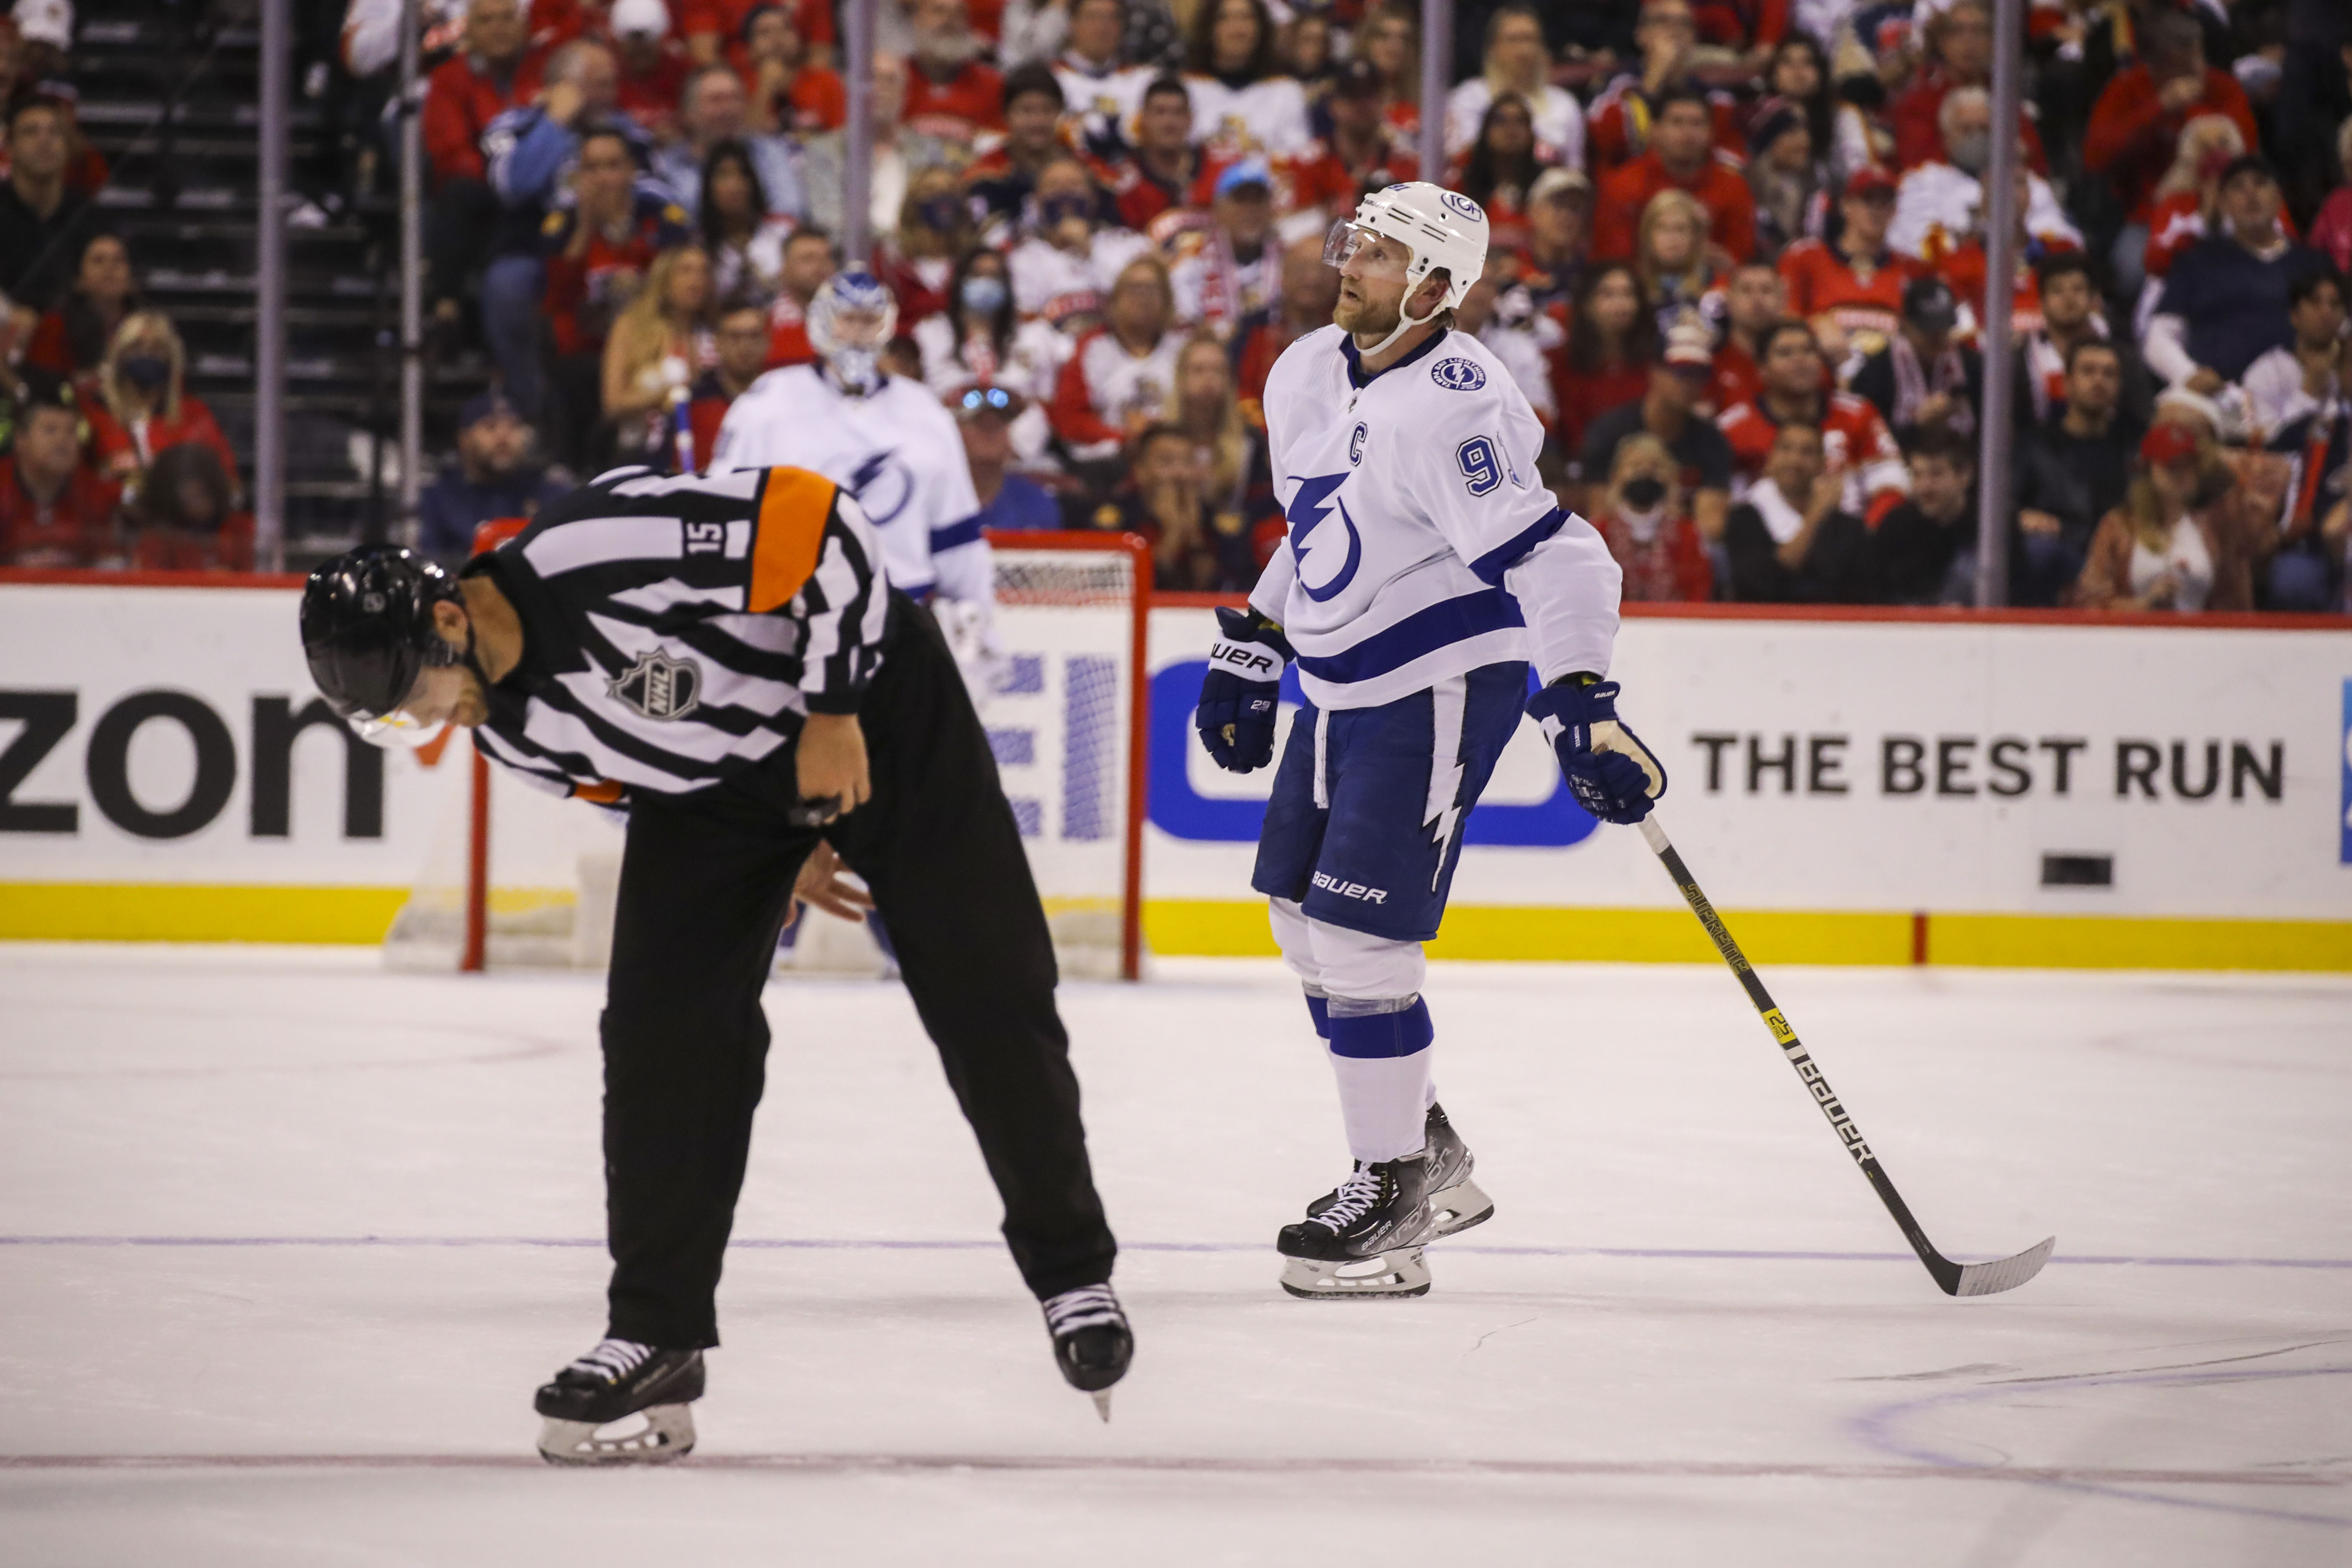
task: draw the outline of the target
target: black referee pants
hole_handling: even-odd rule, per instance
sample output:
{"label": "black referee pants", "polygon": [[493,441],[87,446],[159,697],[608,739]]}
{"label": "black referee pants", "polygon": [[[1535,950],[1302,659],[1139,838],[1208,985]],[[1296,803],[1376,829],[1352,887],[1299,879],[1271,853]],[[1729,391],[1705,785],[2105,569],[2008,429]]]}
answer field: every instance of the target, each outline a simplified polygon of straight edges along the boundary
{"label": "black referee pants", "polygon": [[[1006,1207],[1003,1233],[1026,1284],[1040,1298],[1109,1279],[1116,1249],[1091,1175],[1066,1035],[1054,1005],[1056,969],[1045,917],[986,738],[953,660],[929,614],[895,593],[884,663],[860,710],[874,788],[868,804],[821,830],[869,887],[890,931],[904,978]],[[744,1170],[770,1034],[761,1001],[795,877],[821,831],[793,826],[785,815],[796,800],[794,755],[789,747],[738,779],[685,796],[640,795],[633,801],[621,875],[603,1037],[611,1335],[672,1349],[717,1345],[714,1296]]]}

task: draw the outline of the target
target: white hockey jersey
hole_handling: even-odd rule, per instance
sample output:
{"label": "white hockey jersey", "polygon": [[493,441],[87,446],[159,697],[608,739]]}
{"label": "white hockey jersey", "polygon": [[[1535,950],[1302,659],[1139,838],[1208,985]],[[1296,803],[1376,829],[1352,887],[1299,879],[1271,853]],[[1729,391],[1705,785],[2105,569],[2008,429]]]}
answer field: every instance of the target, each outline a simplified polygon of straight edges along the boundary
{"label": "white hockey jersey", "polygon": [[1271,370],[1264,396],[1274,477],[1289,531],[1251,595],[1251,605],[1281,626],[1295,651],[1304,693],[1320,708],[1377,707],[1486,664],[1528,658],[1546,682],[1578,669],[1606,674],[1618,620],[1621,573],[1599,534],[1580,517],[1561,510],[1536,475],[1543,429],[1507,369],[1481,342],[1459,331],[1438,334],[1408,358],[1364,382],[1352,338],[1335,325],[1297,339]]}
{"label": "white hockey jersey", "polygon": [[814,364],[776,370],[761,377],[730,406],[716,442],[709,471],[793,465],[820,472],[854,494],[879,534],[888,583],[920,599],[930,595],[982,605],[992,605],[992,567],[979,520],[980,509],[959,431],[939,397],[919,383],[891,376],[867,398],[847,398],[835,390]]}

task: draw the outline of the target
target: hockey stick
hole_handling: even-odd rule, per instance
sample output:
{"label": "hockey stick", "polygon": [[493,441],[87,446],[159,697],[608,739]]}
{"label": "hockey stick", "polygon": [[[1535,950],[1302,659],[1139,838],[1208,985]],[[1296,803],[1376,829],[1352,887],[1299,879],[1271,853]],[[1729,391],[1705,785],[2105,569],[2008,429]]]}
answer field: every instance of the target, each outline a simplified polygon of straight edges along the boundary
{"label": "hockey stick", "polygon": [[2031,1280],[2045,1264],[2054,1246],[2054,1236],[2012,1257],[1979,1264],[1958,1265],[1941,1255],[1929,1241],[1857,1127],[1770,996],[1670,841],[1654,811],[1639,824],[1643,837],[1672,878],[1783,1051],[1935,1281],[1948,1296],[1986,1296],[2011,1289]]}

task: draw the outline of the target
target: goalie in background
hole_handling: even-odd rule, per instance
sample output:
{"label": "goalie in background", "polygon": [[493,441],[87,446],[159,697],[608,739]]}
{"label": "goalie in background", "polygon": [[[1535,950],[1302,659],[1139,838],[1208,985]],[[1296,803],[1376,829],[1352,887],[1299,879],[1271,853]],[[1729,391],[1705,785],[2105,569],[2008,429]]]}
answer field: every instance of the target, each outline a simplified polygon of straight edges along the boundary
{"label": "goalie in background", "polygon": [[[1042,1303],[1060,1372],[1104,1411],[1133,1343],[1109,1280],[1116,1248],[1093,1183],[1065,1032],[1055,1005],[1055,959],[1017,826],[970,697],[930,615],[886,584],[876,531],[849,494],[815,472],[778,468],[673,479],[618,469],[544,510],[521,534],[469,563],[458,579],[407,549],[365,545],[319,567],[305,586],[300,631],[318,689],[363,735],[423,740],[448,721],[469,727],[484,753],[539,785],[627,813],[603,1036],[610,1281],[607,1336],[539,1391],[542,1453],[555,1463],[661,1461],[689,1450],[705,1350],[718,1344],[714,1296],[746,1160],[770,1037],[760,997],[796,888],[821,906],[855,897],[837,868],[853,869],[889,921],[906,983],[1005,1205],[1004,1237],[1026,1283]],[[642,1412],[645,1427],[616,1436],[598,1429]]]}

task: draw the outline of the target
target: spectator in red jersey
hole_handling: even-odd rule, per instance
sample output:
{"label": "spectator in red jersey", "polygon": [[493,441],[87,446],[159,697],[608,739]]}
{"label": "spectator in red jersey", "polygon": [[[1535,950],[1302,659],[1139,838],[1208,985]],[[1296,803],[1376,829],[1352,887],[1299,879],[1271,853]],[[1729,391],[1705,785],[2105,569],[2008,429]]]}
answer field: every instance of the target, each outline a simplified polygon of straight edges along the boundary
{"label": "spectator in red jersey", "polygon": [[1014,452],[1025,466],[1049,466],[1047,448],[1053,435],[1045,410],[1055,391],[1055,376],[1069,344],[1045,321],[1021,322],[1015,310],[1005,258],[997,252],[980,247],[964,256],[948,287],[955,307],[917,321],[910,336],[919,359],[919,378],[952,407],[964,388],[982,384],[1017,395],[1022,405],[1008,414]]}
{"label": "spectator in red jersey", "polygon": [[2219,226],[2219,188],[2221,173],[2247,150],[2237,123],[2223,114],[2207,113],[2190,118],[2180,129],[2175,160],[2152,191],[2147,241],[2143,256],[2147,277],[2154,279],[2167,276],[2176,257]]}
{"label": "spectator in red jersey", "polygon": [[1657,314],[1662,335],[1682,321],[1696,318],[1713,336],[1726,312],[1722,280],[1706,245],[1706,214],[1688,194],[1669,188],[1654,195],[1640,219],[1634,265],[1644,295]]}
{"label": "spectator in red jersey", "polygon": [[656,186],[637,184],[636,165],[627,137],[600,125],[583,132],[572,184],[574,205],[551,212],[543,226],[547,279],[544,307],[551,344],[548,380],[551,406],[542,418],[550,449],[559,461],[582,468],[602,407],[603,358],[613,321],[635,295],[657,255],[689,239],[685,213]]}
{"label": "spectator in red jersey", "polygon": [[1818,431],[1828,471],[1845,487],[1841,504],[1856,516],[1874,520],[1902,500],[1908,480],[1895,442],[1876,409],[1864,398],[1830,389],[1822,355],[1811,330],[1800,321],[1783,321],[1766,333],[1758,395],[1720,414],[1717,423],[1731,447],[1737,474],[1750,483],[1764,470],[1777,433],[1786,425],[1802,425]]}
{"label": "spectator in red jersey", "polygon": [[2341,182],[2324,201],[2315,217],[2309,237],[2310,245],[2327,258],[2339,274],[2352,278],[2352,116],[2346,117],[2336,137],[2336,154]]}
{"label": "spectator in red jersey", "polygon": [[1559,161],[1556,149],[1538,143],[1528,102],[1515,92],[1507,91],[1492,100],[1461,163],[1449,172],[1445,184],[1475,200],[1486,210],[1492,247],[1514,248],[1525,238],[1525,208],[1528,192],[1544,169]]}
{"label": "spectator in red jersey", "polygon": [[1408,0],[1385,0],[1365,18],[1352,39],[1351,57],[1368,61],[1381,75],[1382,116],[1396,135],[1409,144],[1416,142],[1420,122],[1420,7]]}
{"label": "spectator in red jersey", "polygon": [[1097,225],[1102,195],[1083,161],[1066,152],[1050,161],[1038,176],[1027,215],[1029,234],[1007,257],[1016,308],[1023,318],[1043,318],[1073,334],[1099,318],[1103,300],[1124,267],[1150,243],[1131,230]]}
{"label": "spectator in red jersey", "polygon": [[1557,437],[1564,450],[1580,451],[1588,426],[1602,413],[1641,400],[1648,387],[1650,368],[1659,355],[1656,320],[1641,293],[1633,268],[1622,262],[1602,265],[1589,272],[1576,300],[1564,352],[1556,374]]}
{"label": "spectator in red jersey", "polygon": [[482,133],[499,114],[529,101],[539,90],[547,52],[531,47],[523,0],[472,0],[466,9],[462,49],[429,74],[422,113],[421,132],[437,193],[448,191],[453,183],[471,183],[488,198],[486,162],[480,144]]}
{"label": "spectator in red jersey", "polygon": [[1629,437],[1644,433],[1664,444],[1676,460],[1675,482],[1702,536],[1711,542],[1722,536],[1734,472],[1729,447],[1713,422],[1697,411],[1712,380],[1711,333],[1695,322],[1684,322],[1665,334],[1665,346],[1658,362],[1651,366],[1643,397],[1597,416],[1586,429],[1575,469],[1594,494],[1616,469],[1616,448]]}
{"label": "spectator in red jersey", "polygon": [[[1894,102],[1890,115],[1895,137],[1895,163],[1901,170],[1949,158],[1938,121],[1943,98],[1955,87],[1968,86],[1989,89],[1991,82],[1992,20],[1989,0],[1956,0],[1948,8],[1930,18],[1925,30],[1929,64]],[[2036,170],[2046,172],[2047,164],[2037,130],[2021,109],[2021,134],[2024,139],[2029,161]]]}
{"label": "spectator in red jersey", "polygon": [[1418,151],[1401,139],[1384,114],[1385,84],[1377,67],[1360,55],[1342,65],[1335,74],[1322,109],[1330,131],[1318,144],[1318,152],[1335,162],[1343,173],[1349,211],[1363,190],[1418,179]]}
{"label": "spectator in red jersey", "polygon": [[[1887,242],[1895,250],[1932,265],[1941,260],[1983,224],[1984,195],[1981,177],[1991,153],[1991,117],[1989,92],[1979,87],[1957,87],[1947,93],[1937,115],[1950,162],[1928,162],[1904,172],[1899,184],[1895,216],[1887,230]],[[2047,182],[2026,170],[2026,224],[2028,231],[2047,242],[2060,240],[2078,247],[2083,240]]]}
{"label": "spectator in red jersey", "polygon": [[[757,11],[775,5],[777,0],[683,0],[679,21],[688,54],[696,64],[719,63],[736,39],[748,40],[751,18]],[[812,68],[831,68],[835,37],[833,0],[782,0],[795,34],[803,42],[802,63]]]}
{"label": "spectator in red jersey", "polygon": [[913,48],[904,110],[907,128],[959,148],[970,148],[983,132],[1005,129],[1003,76],[979,58],[982,43],[970,26],[966,0],[912,0],[908,9]]}
{"label": "spectator in red jersey", "polygon": [[1737,157],[1742,146],[1729,98],[1707,93],[1690,72],[1690,55],[1696,41],[1696,16],[1688,0],[1647,0],[1641,9],[1634,34],[1641,58],[1638,70],[1618,77],[1593,102],[1587,122],[1591,167],[1604,188],[1608,174],[1641,157],[1651,146],[1669,92],[1694,92],[1708,119],[1713,143]]}
{"label": "spectator in red jersey", "polygon": [[2220,112],[2236,122],[2246,147],[2258,145],[2258,132],[2246,94],[2231,73],[2206,65],[2202,27],[2186,12],[2165,9],[2151,15],[2140,28],[2141,61],[2117,73],[2106,84],[2093,107],[2082,150],[2085,168],[2107,180],[2131,218],[2116,239],[2111,259],[2120,295],[2126,301],[2137,297],[2141,284],[2154,187],[2172,160],[2181,127],[2191,114]]}
{"label": "spectator in red jersey", "polygon": [[1648,150],[1601,178],[1596,208],[1593,255],[1600,259],[1622,259],[1633,256],[1639,218],[1659,190],[1676,188],[1694,195],[1710,216],[1709,238],[1734,262],[1748,260],[1755,252],[1755,205],[1744,179],[1730,163],[1717,157],[1713,145],[1713,128],[1706,97],[1695,88],[1672,87],[1656,95],[1655,123]]}
{"label": "spectator in red jersey", "polygon": [[107,478],[134,481],[158,451],[184,441],[198,441],[213,449],[227,473],[236,473],[236,458],[204,400],[184,389],[185,352],[179,335],[167,316],[147,310],[128,315],[118,329],[100,375],[101,406],[86,406],[97,463]]}
{"label": "spectator in red jersey", "polygon": [[692,61],[671,37],[671,19],[664,0],[614,0],[607,16],[616,66],[616,106],[661,142],[667,142],[681,134],[677,112]]}
{"label": "spectator in red jersey", "polygon": [[1552,150],[1549,159],[1578,167],[1584,166],[1586,131],[1583,110],[1573,94],[1550,83],[1550,60],[1539,15],[1533,5],[1513,2],[1498,7],[1488,16],[1482,72],[1454,86],[1446,101],[1445,151],[1449,158],[1462,158],[1485,137],[1491,110],[1507,94],[1517,97],[1530,119],[1530,137]]}
{"label": "spectator in red jersey", "polygon": [[233,508],[234,483],[215,451],[201,443],[184,442],[158,451],[128,510],[131,567],[142,571],[251,571],[254,563],[254,518]]}
{"label": "spectator in red jersey", "polygon": [[1105,313],[1105,324],[1082,337],[1060,370],[1049,417],[1055,433],[1076,465],[1098,465],[1118,459],[1122,444],[1149,423],[1164,416],[1173,394],[1176,359],[1187,334],[1177,327],[1173,296],[1164,264],[1148,253],[1131,261],[1118,278]]}
{"label": "spectator in red jersey", "polygon": [[1748,161],[1746,174],[1756,205],[1759,254],[1770,258],[1799,239],[1819,237],[1823,227],[1828,164],[1821,156],[1802,106],[1793,101],[1767,100],[1748,125]]}
{"label": "spectator in red jersey", "polygon": [[959,260],[979,245],[971,206],[954,171],[937,165],[919,171],[910,181],[897,226],[879,242],[873,270],[898,300],[899,331],[910,331],[916,324],[949,308],[951,279]]}
{"label": "spectator in red jersey", "polygon": [[699,372],[690,387],[688,412],[695,472],[707,470],[726,413],[731,403],[765,372],[769,333],[765,309],[757,300],[738,298],[720,308],[715,333],[716,362]]}
{"label": "spectator in red jersey", "polygon": [[1622,599],[1633,602],[1705,602],[1712,596],[1713,576],[1706,542],[1686,510],[1675,458],[1658,437],[1641,431],[1621,441],[1591,518],[1622,572]]}
{"label": "spectator in red jersey", "polygon": [[1183,206],[1203,164],[1192,138],[1192,110],[1191,95],[1180,78],[1164,74],[1153,79],[1144,90],[1137,115],[1135,152],[1118,167],[1114,187],[1120,221],[1127,226],[1142,233],[1164,212]]}
{"label": "spectator in red jersey", "polygon": [[1580,288],[1587,266],[1592,188],[1589,177],[1580,171],[1554,168],[1539,175],[1529,193],[1525,244],[1516,258],[1517,283],[1528,290],[1535,308],[1565,322],[1566,306]]}
{"label": "spectator in red jersey", "polygon": [[1840,505],[1846,487],[1825,448],[1824,433],[1815,426],[1791,422],[1775,429],[1760,474],[1728,516],[1725,542],[1730,566],[1727,598],[1745,603],[1867,603],[1872,595],[1873,578],[1869,532],[1863,521]]}
{"label": "spectator in red jersey", "polygon": [[1006,133],[1002,143],[964,168],[964,185],[989,222],[1001,226],[1017,223],[1045,164],[1068,152],[1058,129],[1066,105],[1064,90],[1053,69],[1034,62],[1015,68],[1003,80],[1001,113]]}
{"label": "spectator in red jersey", "polygon": [[1760,390],[1759,363],[1766,333],[1787,314],[1784,282],[1776,268],[1759,261],[1744,264],[1732,272],[1726,286],[1726,327],[1713,357],[1713,377],[1705,406],[1710,417],[1750,399]]}
{"label": "spectator in red jersey", "polygon": [[1895,333],[1906,285],[1924,270],[1914,261],[1891,250],[1885,239],[1895,205],[1895,183],[1882,170],[1867,165],[1849,176],[1839,205],[1843,226],[1833,245],[1815,238],[1798,241],[1782,251],[1778,266],[1787,286],[1786,302],[1789,312],[1809,324],[1832,363],[1878,352]]}
{"label": "spectator in red jersey", "polygon": [[838,129],[846,121],[846,87],[837,72],[811,59],[813,49],[803,38],[792,11],[776,5],[761,5],[751,11],[741,25],[742,62],[739,69],[750,101],[752,122],[763,132],[799,135]]}
{"label": "spectator in red jersey", "polygon": [[115,530],[121,484],[102,478],[82,460],[82,416],[69,387],[54,376],[37,370],[25,376],[16,411],[14,443],[10,455],[0,458],[0,566],[88,569],[119,563],[121,554]]}
{"label": "spectator in red jersey", "polygon": [[42,315],[26,350],[26,363],[69,379],[81,395],[97,396],[99,377],[112,337],[127,315],[144,308],[136,289],[126,246],[119,237],[102,232],[85,241],[71,287],[56,306]]}
{"label": "spectator in red jersey", "polygon": [[839,250],[832,237],[819,228],[802,227],[784,243],[779,283],[769,310],[770,335],[767,363],[770,370],[813,363],[818,358],[806,332],[806,311],[817,290],[840,267]]}
{"label": "spectator in red jersey", "polygon": [[1322,256],[1325,240],[1321,236],[1306,236],[1284,248],[1280,299],[1276,310],[1246,329],[1235,355],[1238,395],[1248,404],[1262,404],[1266,377],[1277,358],[1296,340],[1329,323],[1338,300],[1339,283],[1338,271],[1325,264]]}
{"label": "spectator in red jersey", "polygon": [[2079,254],[2078,247],[2064,240],[2046,240],[2028,231],[2024,216],[2029,199],[2029,175],[2021,168],[2016,182],[2019,224],[2015,240],[2016,268],[2005,302],[1997,300],[1988,279],[1989,259],[1982,234],[1972,235],[1944,258],[1934,270],[1949,285],[1973,317],[1971,326],[1990,321],[1990,310],[2004,304],[2011,313],[2012,330],[2021,337],[2037,330],[2042,322],[2037,271],[2042,260],[2059,254]]}
{"label": "spectator in red jersey", "polygon": [[1184,79],[1192,97],[1195,132],[1213,157],[1228,158],[1255,153],[1263,157],[1287,155],[1303,150],[1312,136],[1307,100],[1299,82],[1282,71],[1272,17],[1264,0],[1202,0],[1193,12],[1186,43]]}
{"label": "spectator in red jersey", "polygon": [[1773,48],[1787,33],[1790,23],[1790,0],[1696,0],[1695,10],[1698,38],[1703,44],[1733,53],[1750,72],[1760,72],[1769,62]]}

